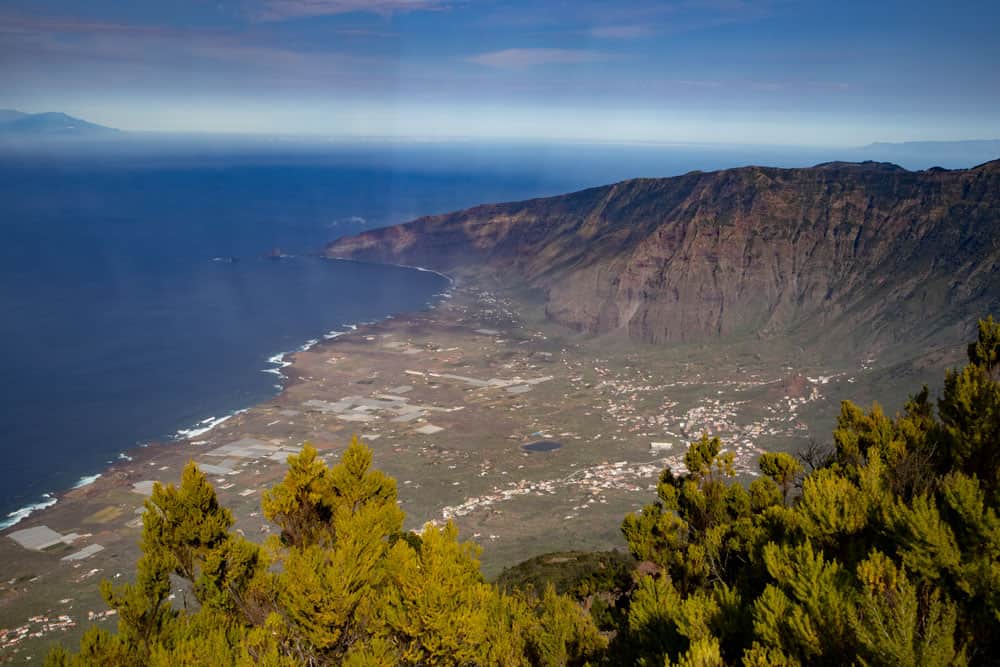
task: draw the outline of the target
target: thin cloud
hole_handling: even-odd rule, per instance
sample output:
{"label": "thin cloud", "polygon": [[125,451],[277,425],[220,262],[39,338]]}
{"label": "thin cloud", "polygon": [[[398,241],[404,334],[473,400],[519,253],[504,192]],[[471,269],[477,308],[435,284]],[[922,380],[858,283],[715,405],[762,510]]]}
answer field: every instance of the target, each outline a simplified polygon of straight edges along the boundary
{"label": "thin cloud", "polygon": [[355,13],[371,13],[383,15],[421,11],[440,11],[448,9],[454,3],[447,0],[264,0],[250,6],[248,13],[255,21],[281,21],[314,16],[335,15]]}
{"label": "thin cloud", "polygon": [[[10,62],[8,69],[20,72],[13,79],[32,80],[38,78],[37,69],[58,66],[62,70],[81,72],[95,80],[161,80],[179,84],[196,80],[217,82],[219,87],[251,82],[257,85],[345,83],[360,86],[373,84],[382,73],[394,71],[395,61],[386,62],[378,57],[334,49],[318,50],[292,48],[244,31],[199,30],[85,21],[62,17],[25,17],[0,14],[0,62]],[[348,37],[370,37],[369,31],[346,31]],[[361,71],[366,73],[362,80],[356,73]]]}
{"label": "thin cloud", "polygon": [[672,82],[679,86],[704,89],[717,89],[723,87],[724,83],[717,80],[692,80],[687,79],[683,80],[677,80]]}
{"label": "thin cloud", "polygon": [[512,48],[498,51],[484,53],[468,58],[470,62],[489,67],[501,69],[521,69],[536,66],[558,64],[580,64],[606,61],[610,59],[609,55],[598,51],[548,48]]}
{"label": "thin cloud", "polygon": [[[721,26],[751,23],[773,14],[793,0],[630,0],[626,2],[608,2],[604,0],[575,0],[571,3],[536,2],[513,10],[502,3],[496,3],[486,17],[485,25],[551,30],[563,30],[602,39],[628,39],[651,35],[674,34],[714,29]],[[564,10],[567,5],[571,7],[571,11]]]}
{"label": "thin cloud", "polygon": [[657,82],[651,82],[647,83],[647,89],[659,89],[665,91],[672,91],[681,89],[698,90],[747,90],[764,93],[775,93],[785,91],[821,90],[836,92],[850,91],[851,87],[847,82],[829,81],[767,80],[740,79],[726,80],[705,79],[701,80],[691,79],[671,79]]}
{"label": "thin cloud", "polygon": [[638,39],[652,34],[652,30],[646,26],[634,25],[614,25],[612,26],[603,26],[591,28],[588,32],[591,37],[602,39]]}
{"label": "thin cloud", "polygon": [[176,31],[160,26],[146,26],[112,22],[90,21],[70,17],[38,16],[22,14],[0,13],[0,34],[17,34],[74,33],[91,34],[114,33],[148,35],[152,36],[172,34]]}

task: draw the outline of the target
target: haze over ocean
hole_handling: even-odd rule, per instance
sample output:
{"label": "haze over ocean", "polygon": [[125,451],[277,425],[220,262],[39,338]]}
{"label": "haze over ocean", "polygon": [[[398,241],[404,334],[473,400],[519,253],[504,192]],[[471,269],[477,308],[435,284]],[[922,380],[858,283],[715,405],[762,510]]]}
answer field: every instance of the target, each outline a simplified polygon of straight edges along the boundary
{"label": "haze over ocean", "polygon": [[[331,262],[314,257],[324,244],[344,234],[486,202],[508,201],[564,192],[638,176],[663,176],[749,164],[804,166],[839,157],[828,150],[700,147],[555,146],[448,144],[271,145],[205,141],[166,147],[145,139],[111,145],[8,150],[0,158],[0,360],[3,375],[0,423],[0,524],[23,516],[17,509],[51,500],[43,494],[56,493],[99,471],[123,451],[140,443],[169,440],[176,432],[263,400],[277,392],[274,357],[351,324],[423,307],[448,285],[437,275],[407,269]],[[291,256],[278,262],[262,257],[275,246]]]}

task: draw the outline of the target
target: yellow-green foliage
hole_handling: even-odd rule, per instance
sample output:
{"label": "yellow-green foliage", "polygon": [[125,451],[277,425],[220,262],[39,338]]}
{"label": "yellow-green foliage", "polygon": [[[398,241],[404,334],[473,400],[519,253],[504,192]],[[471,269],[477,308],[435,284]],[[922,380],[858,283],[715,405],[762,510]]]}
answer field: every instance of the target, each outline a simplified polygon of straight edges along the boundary
{"label": "yellow-green foliage", "polygon": [[[733,459],[718,439],[704,436],[689,446],[682,475],[667,468],[658,481],[656,502],[626,517],[621,527],[633,555],[643,563],[617,617],[623,619],[610,646],[578,604],[548,586],[541,594],[503,591],[481,578],[477,545],[459,541],[455,525],[428,526],[419,534],[404,532],[393,479],[371,469],[372,453],[355,439],[336,467],[329,470],[310,445],[291,458],[285,480],[264,495],[263,512],[282,532],[260,547],[231,532],[232,519],[201,472],[190,463],[178,487],[157,485],[145,509],[141,556],[134,583],[116,587],[103,582],[101,592],[120,617],[118,633],[89,629],[74,655],[59,647],[48,656],[49,665],[357,665],[545,665],[590,664],[721,666],[879,665],[926,666],[993,664],[1000,653],[1000,337],[1000,323],[983,320],[965,368],[947,373],[942,397],[934,405],[926,388],[909,399],[901,413],[890,419],[876,403],[868,412],[845,401],[833,435],[835,450],[808,472],[789,454],[763,454],[760,477],[746,488],[734,479]],[[176,610],[167,599],[180,581],[184,606]]]}
{"label": "yellow-green foliage", "polygon": [[625,518],[622,529],[635,557],[659,565],[659,574],[639,578],[632,596],[627,625],[612,648],[614,661],[644,664],[843,665],[934,665],[992,664],[1000,652],[1000,534],[1000,325],[990,318],[979,323],[979,339],[969,346],[969,364],[962,370],[948,372],[936,411],[926,388],[911,398],[897,417],[889,418],[876,403],[868,412],[845,401],[834,433],[835,453],[809,475],[787,454],[764,454],[760,460],[761,476],[745,491],[729,477],[732,460],[722,455],[718,441],[705,436],[690,445],[683,476],[665,470],[658,487],[658,501]]}
{"label": "yellow-green foliage", "polygon": [[[309,444],[290,459],[286,479],[263,497],[264,512],[282,528],[282,537],[259,547],[230,532],[233,517],[218,504],[213,488],[193,463],[186,467],[179,487],[157,485],[144,513],[143,550],[135,583],[116,588],[103,583],[104,597],[121,618],[117,635],[95,629],[87,632],[76,655],[57,648],[47,659],[49,665],[342,665],[577,665],[598,654],[607,644],[585,612],[569,598],[547,589],[542,595],[506,594],[481,578],[477,545],[459,541],[455,525],[428,526],[418,535],[403,533],[394,480],[371,468],[372,453],[355,438],[337,466],[329,470]],[[174,610],[168,601],[174,575],[193,598],[184,610]]]}

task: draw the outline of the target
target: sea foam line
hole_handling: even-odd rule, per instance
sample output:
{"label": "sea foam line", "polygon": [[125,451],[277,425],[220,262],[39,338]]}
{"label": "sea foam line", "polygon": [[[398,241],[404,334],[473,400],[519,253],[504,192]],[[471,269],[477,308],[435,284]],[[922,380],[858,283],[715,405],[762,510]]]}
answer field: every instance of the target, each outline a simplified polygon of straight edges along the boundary
{"label": "sea foam line", "polygon": [[[276,354],[268,358],[267,362],[276,367],[263,369],[261,372],[277,375],[282,380],[288,379],[281,371],[294,363],[286,357],[297,352],[306,352],[319,343],[319,339],[311,339],[294,351],[287,351]],[[360,326],[369,326],[385,320],[395,319],[395,315],[391,313],[379,319],[364,321],[358,323],[342,325],[346,331],[332,330],[323,335],[323,339],[329,341],[351,332],[357,331]],[[450,299],[453,295],[451,289],[455,283],[455,279],[444,273],[424,267],[399,264],[387,264],[394,267],[405,268],[435,274],[447,280],[450,286],[447,290],[431,295],[442,300]],[[356,262],[359,261],[345,258],[327,257],[328,260],[348,262]],[[432,300],[424,303],[424,308],[431,308],[435,304]],[[274,387],[279,390],[283,387],[279,384]]]}
{"label": "sea foam line", "polygon": [[[33,513],[50,507],[56,503],[58,499],[50,493],[44,493],[40,502],[30,504],[8,513],[3,521],[0,521],[0,531],[9,528],[29,517]],[[181,429],[176,432],[173,439],[193,438],[208,432],[232,417],[249,409],[241,409],[219,418],[209,417],[200,421],[192,429]],[[102,476],[102,472],[95,474],[81,477],[70,489],[78,489],[90,485]],[[123,452],[118,455],[119,460],[132,461],[132,458]]]}
{"label": "sea foam line", "polygon": [[74,489],[78,489],[89,485],[93,483],[102,476],[101,472],[93,475],[81,477],[71,488]]}
{"label": "sea foam line", "polygon": [[[313,338],[308,340],[300,346],[294,350],[281,352],[271,356],[267,359],[267,363],[271,364],[275,367],[262,369],[262,372],[276,375],[283,380],[288,379],[281,370],[292,365],[292,361],[287,358],[297,352],[305,352],[311,349],[321,341],[317,338]],[[331,330],[322,336],[322,339],[327,341],[332,340],[358,329],[358,324],[348,324],[343,326],[345,330]],[[276,389],[280,390],[283,386],[279,385],[275,385]],[[369,324],[367,321],[360,324]]]}
{"label": "sea foam line", "polygon": [[0,530],[11,527],[30,516],[33,512],[44,509],[53,505],[58,501],[51,493],[44,493],[42,501],[28,505],[7,514],[7,518],[0,522]]}
{"label": "sea foam line", "polygon": [[[431,269],[425,267],[410,265],[387,263],[377,263],[384,265],[410,269],[434,274],[439,276],[448,280],[450,285],[454,285],[455,279],[450,275]],[[346,262],[367,263],[362,261],[344,257],[325,257],[329,260]]]}
{"label": "sea foam line", "polygon": [[[35,512],[48,508],[55,504],[58,499],[50,493],[46,493],[42,495],[43,500],[30,504],[8,513],[3,521],[0,521],[0,530],[10,528],[28,517]],[[89,485],[93,483],[102,476],[101,472],[96,474],[81,477],[70,489],[78,489]]]}
{"label": "sea foam line", "polygon": [[291,352],[282,352],[272,356],[267,359],[267,363],[275,365],[275,368],[270,368],[262,369],[262,372],[276,375],[285,380],[285,376],[280,370],[291,365],[293,363],[285,358]]}
{"label": "sea foam line", "polygon": [[174,434],[174,439],[188,439],[197,437],[206,433],[238,414],[245,412],[250,408],[237,410],[227,415],[220,417],[209,417],[200,421],[193,427],[189,429],[180,429]]}
{"label": "sea foam line", "polygon": [[[51,493],[44,493],[40,502],[30,504],[8,513],[7,518],[0,522],[0,530],[7,529],[28,517],[33,513],[50,507],[58,501]],[[248,407],[217,418],[213,416],[203,419],[190,429],[180,429],[174,434],[173,439],[190,439],[203,435],[238,414],[248,412]],[[296,351],[307,351],[318,343],[320,339],[310,339],[296,350],[276,354],[268,358],[267,362],[277,367],[265,369],[262,372],[275,374],[286,380],[281,370],[293,364],[286,357]],[[359,327],[374,324],[381,320],[376,319],[355,324],[344,325],[345,331],[332,330],[322,337],[326,340],[331,340],[351,332],[357,331]],[[393,265],[403,268],[413,269],[438,275],[448,280],[450,285],[454,285],[455,281],[450,275],[422,267],[403,265]],[[98,474],[83,477],[71,488],[76,489],[91,484],[102,476]],[[453,295],[450,290],[433,295],[445,299],[450,299]],[[122,452],[118,458],[125,461],[132,461],[131,457]],[[340,261],[356,261],[346,259],[330,258]],[[394,316],[391,314],[381,319],[389,319]],[[281,389],[281,385],[275,385],[275,389]],[[144,448],[148,443],[141,444]]]}

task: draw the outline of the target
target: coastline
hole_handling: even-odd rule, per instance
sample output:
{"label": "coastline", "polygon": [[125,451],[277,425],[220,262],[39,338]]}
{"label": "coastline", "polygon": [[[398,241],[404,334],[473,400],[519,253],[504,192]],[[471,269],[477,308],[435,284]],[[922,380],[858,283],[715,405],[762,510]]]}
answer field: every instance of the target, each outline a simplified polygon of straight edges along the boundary
{"label": "coastline", "polygon": [[431,273],[439,276],[445,279],[449,282],[449,288],[454,287],[456,283],[456,278],[448,274],[429,268],[420,266],[391,263],[368,262],[347,257],[340,257],[323,255],[323,258],[332,261],[336,261],[363,264],[371,264],[416,270],[417,271]]}
{"label": "coastline", "polygon": [[[0,585],[0,628],[12,628],[8,647],[0,630],[0,655],[40,655],[53,633],[72,644],[93,619],[111,629],[97,586],[99,579],[130,580],[137,560],[143,506],[154,482],[175,483],[188,460],[199,464],[236,520],[234,528],[252,539],[264,539],[274,528],[260,516],[260,494],[284,477],[288,456],[309,440],[332,466],[355,434],[373,449],[374,466],[396,479],[407,528],[418,529],[427,522],[455,521],[462,537],[481,545],[483,573],[488,577],[528,557],[553,551],[622,548],[621,517],[654,499],[656,478],[665,465],[680,469],[686,439],[695,429],[714,429],[748,398],[784,406],[786,387],[767,374],[777,366],[768,358],[758,361],[760,380],[731,382],[735,374],[715,352],[695,360],[692,355],[587,338],[546,321],[540,305],[463,275],[431,308],[395,314],[281,356],[282,389],[271,398],[191,431],[187,439],[126,450],[90,484],[61,493],[57,502],[0,535],[0,555],[9,576]],[[749,475],[762,444],[761,425],[773,432],[766,448],[784,450],[810,436],[796,425],[801,414],[779,423],[751,416],[753,424],[727,426],[740,471]],[[31,550],[8,538],[19,529],[46,527],[66,540],[43,550]],[[560,448],[534,452],[524,446],[540,440],[558,440]],[[29,619],[68,615],[75,625],[62,627]],[[651,442],[674,442],[671,448],[651,450]],[[835,391],[832,381],[816,391]],[[829,374],[812,369],[811,378]]]}
{"label": "coastline", "polygon": [[[272,365],[260,371],[278,376],[278,382],[273,385],[273,394],[264,399],[230,411],[220,416],[211,415],[193,423],[179,428],[167,436],[139,443],[119,452],[116,460],[108,462],[97,472],[82,475],[68,487],[47,491],[36,500],[11,510],[0,519],[0,536],[36,514],[54,506],[70,492],[89,486],[102,477],[106,477],[120,460],[133,461],[138,450],[168,446],[199,438],[232,418],[281,395],[289,379],[282,371],[294,364],[294,355],[308,351],[322,343],[328,342],[367,326],[389,319],[408,316],[409,311],[386,314],[374,319],[339,325],[344,331],[334,329],[321,334],[319,338],[310,338],[295,348],[276,353],[268,357],[266,363]],[[449,291],[455,284],[455,277],[424,267],[395,264],[385,264],[393,267],[409,269],[434,274],[448,281],[446,291],[433,293],[421,310],[432,308],[443,299],[449,298]],[[373,264],[345,258],[322,257],[329,260]]]}

